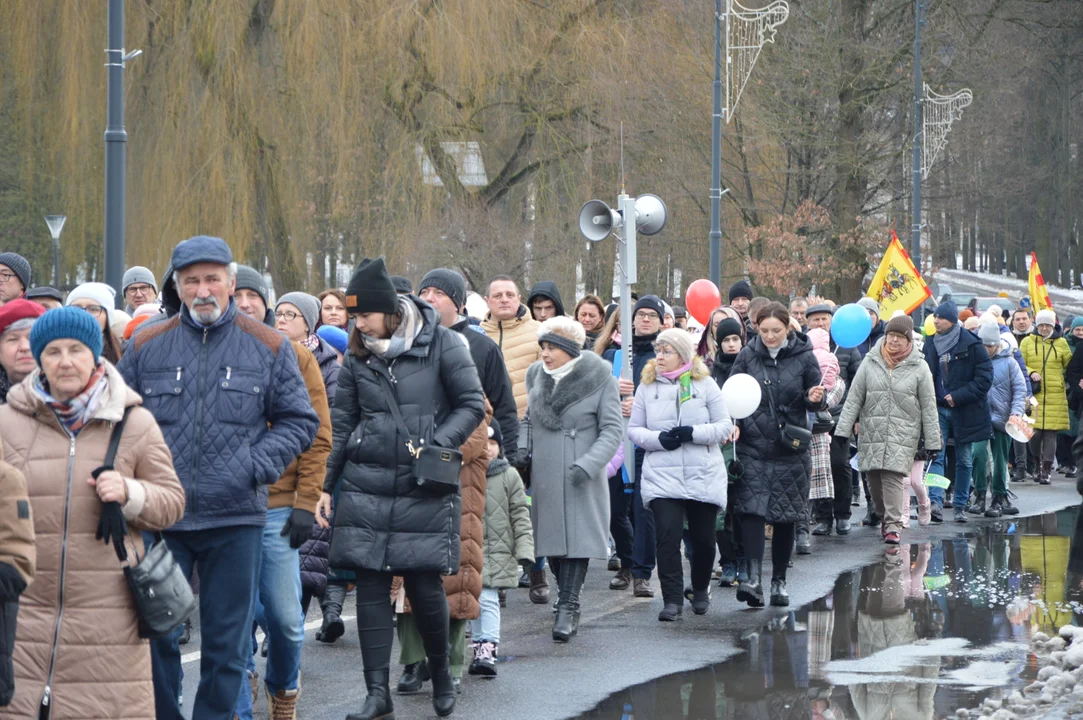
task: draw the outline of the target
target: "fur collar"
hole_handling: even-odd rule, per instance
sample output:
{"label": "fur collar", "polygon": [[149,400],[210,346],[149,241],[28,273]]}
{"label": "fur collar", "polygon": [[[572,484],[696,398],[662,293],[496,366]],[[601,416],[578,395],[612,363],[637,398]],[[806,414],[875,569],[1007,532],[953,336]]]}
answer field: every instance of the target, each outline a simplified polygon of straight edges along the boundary
{"label": "fur collar", "polygon": [[510,467],[508,462],[504,457],[499,457],[489,462],[486,475],[488,477],[492,477],[501,474]]}
{"label": "fur collar", "polygon": [[550,430],[557,431],[563,429],[561,416],[568,407],[603,388],[612,376],[612,369],[608,363],[592,353],[584,353],[574,369],[554,388],[554,379],[544,372],[542,362],[536,362],[528,369],[526,379],[528,390],[528,407],[531,420]]}
{"label": "fur collar", "polygon": [[[646,385],[651,384],[659,380],[660,374],[657,369],[657,363],[656,359],[651,359],[645,366],[641,374],[640,383]],[[694,356],[691,371],[692,381],[710,378],[710,373],[703,360],[698,356]]]}

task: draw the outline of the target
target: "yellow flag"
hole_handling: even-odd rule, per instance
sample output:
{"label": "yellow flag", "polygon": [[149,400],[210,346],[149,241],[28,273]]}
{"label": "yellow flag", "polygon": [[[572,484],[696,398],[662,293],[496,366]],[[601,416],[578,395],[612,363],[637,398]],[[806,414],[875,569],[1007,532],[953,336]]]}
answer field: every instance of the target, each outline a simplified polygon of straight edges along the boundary
{"label": "yellow flag", "polygon": [[869,285],[868,296],[880,303],[882,319],[890,319],[897,309],[908,315],[919,307],[932,294],[894,231],[891,232],[892,238],[875,275]]}
{"label": "yellow flag", "polygon": [[1028,278],[1028,285],[1031,303],[1034,313],[1046,309],[1052,309],[1050,298],[1038,264],[1036,253],[1032,252]]}

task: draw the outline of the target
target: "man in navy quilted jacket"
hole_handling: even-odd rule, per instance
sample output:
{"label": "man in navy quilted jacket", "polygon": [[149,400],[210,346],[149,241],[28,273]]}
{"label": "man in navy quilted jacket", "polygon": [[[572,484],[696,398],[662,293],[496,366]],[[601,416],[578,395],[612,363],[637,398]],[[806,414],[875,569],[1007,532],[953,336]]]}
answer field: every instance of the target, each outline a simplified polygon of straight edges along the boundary
{"label": "man in navy quilted jacket", "polygon": [[[143,396],[144,405],[155,415],[172,453],[175,467],[186,492],[186,512],[181,521],[164,533],[166,543],[187,575],[196,563],[200,574],[201,678],[193,709],[193,718],[231,719],[244,678],[253,618],[253,598],[257,588],[269,485],[277,481],[294,458],[312,445],[319,423],[298,368],[295,352],[284,336],[239,312],[233,299],[236,269],[229,246],[219,238],[197,236],[177,244],[170,260],[182,305],[179,314],[136,335],[118,367],[126,382]],[[159,720],[179,720],[180,653],[174,637],[152,640],[156,710]]]}

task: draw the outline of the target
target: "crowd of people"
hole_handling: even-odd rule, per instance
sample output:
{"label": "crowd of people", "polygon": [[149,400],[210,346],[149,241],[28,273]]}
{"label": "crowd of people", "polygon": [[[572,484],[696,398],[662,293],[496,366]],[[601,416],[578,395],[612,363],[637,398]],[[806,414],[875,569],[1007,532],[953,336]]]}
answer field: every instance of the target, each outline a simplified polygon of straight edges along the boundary
{"label": "crowd of people", "polygon": [[[890,555],[911,523],[911,492],[918,524],[1016,514],[1010,484],[1078,476],[1072,448],[1083,406],[1083,318],[992,310],[974,318],[948,300],[936,307],[929,337],[905,314],[882,319],[876,300],[861,298],[872,331],[857,348],[838,347],[830,332],[836,305],[824,298],[794,298],[787,308],[738,281],[700,329],[682,308],[653,295],[636,296],[631,319],[597,296],[580,297],[569,317],[556,283],[539,281],[524,298],[514,277],[496,275],[482,291],[489,310],[483,318],[467,314],[467,282],[452,268],[434,268],[417,283],[391,274],[381,258],[361,261],[345,288],[274,295],[267,274],[237,263],[224,240],[198,235],[178,244],[160,278],[146,267],[129,267],[119,289],[89,281],[67,292],[33,284],[30,264],[16,253],[0,252],[0,621],[18,628],[0,660],[0,717],[183,717],[181,647],[191,635],[179,616],[169,632],[148,635],[120,550],[137,562],[153,548],[163,549],[197,591],[201,631],[200,682],[190,707],[197,718],[251,718],[254,701],[265,691],[272,719],[296,718],[306,614],[315,598],[323,620],[315,639],[332,644],[344,634],[343,605],[353,591],[367,699],[352,720],[392,717],[392,646],[400,645],[398,693],[418,692],[429,682],[436,715],[452,714],[464,674],[495,678],[506,594],[519,588],[553,612],[552,640],[568,644],[580,631],[582,591],[592,560],[605,564],[611,590],[653,599],[657,573],[664,623],[709,612],[713,587],[736,587],[735,598],[751,607],[788,606],[787,569],[814,549],[812,537],[850,535],[852,510],[865,495],[865,525],[879,528]],[[759,405],[747,417],[732,418],[722,388],[734,376],[751,376],[762,390]],[[622,333],[631,333],[630,376],[623,373]],[[95,662],[105,645],[116,653],[108,665]],[[262,679],[256,674],[255,652],[268,658]],[[762,575],[770,539],[770,578]]]}

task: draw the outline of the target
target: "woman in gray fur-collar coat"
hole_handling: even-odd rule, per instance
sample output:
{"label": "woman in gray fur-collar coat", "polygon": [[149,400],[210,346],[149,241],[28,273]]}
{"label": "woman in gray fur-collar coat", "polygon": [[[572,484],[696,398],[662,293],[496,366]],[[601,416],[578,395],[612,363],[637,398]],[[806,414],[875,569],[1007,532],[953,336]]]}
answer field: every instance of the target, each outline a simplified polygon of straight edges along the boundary
{"label": "woman in gray fur-collar coat", "polygon": [[593,354],[580,352],[586,335],[581,325],[566,317],[555,317],[543,323],[537,332],[543,356],[527,370],[528,410],[519,439],[531,454],[531,517],[535,535],[535,556],[549,558],[560,589],[553,635],[554,641],[565,642],[578,631],[579,595],[590,557],[606,557],[609,526],[609,496],[606,466],[623,438],[623,424],[617,383],[608,364]]}

